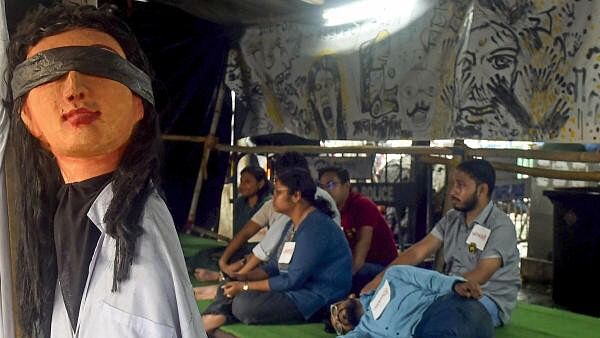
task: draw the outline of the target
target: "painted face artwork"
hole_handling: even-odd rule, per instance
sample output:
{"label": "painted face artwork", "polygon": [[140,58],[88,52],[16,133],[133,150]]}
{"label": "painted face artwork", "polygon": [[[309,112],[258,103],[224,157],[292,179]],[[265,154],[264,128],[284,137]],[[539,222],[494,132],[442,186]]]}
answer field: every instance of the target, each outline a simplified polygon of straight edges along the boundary
{"label": "painted face artwork", "polygon": [[339,83],[337,83],[333,74],[325,69],[317,71],[314,91],[315,105],[321,120],[327,129],[335,131],[337,118],[337,108],[338,104],[337,100],[339,89]]}
{"label": "painted face artwork", "polygon": [[341,80],[339,71],[335,59],[331,56],[326,55],[320,58],[313,64],[309,72],[307,88],[309,95],[309,100],[319,132],[319,137],[323,139],[337,139],[345,137],[345,132],[340,124],[340,120],[342,112],[341,91]]}
{"label": "painted face artwork", "polygon": [[400,89],[400,95],[403,97],[401,103],[403,107],[403,111],[408,119],[409,125],[409,129],[413,132],[413,136],[426,136],[431,124],[433,113],[431,110],[433,106],[433,100],[435,93],[435,84],[438,77],[430,70],[420,69],[413,69],[406,73]]}
{"label": "painted face artwork", "polygon": [[[57,156],[85,158],[120,152],[126,145],[137,122],[142,119],[144,112],[141,98],[133,93],[125,84],[107,78],[71,70],[60,77],[31,89],[27,95],[22,109],[21,116],[29,131]],[[27,60],[39,53],[67,46],[89,46],[103,49],[125,59],[125,53],[117,41],[108,34],[90,29],[75,29],[44,38],[31,48],[27,55]]]}
{"label": "painted face artwork", "polygon": [[500,136],[509,137],[514,136],[520,132],[515,122],[510,120],[510,116],[508,112],[513,107],[506,107],[503,102],[513,102],[514,98],[498,98],[502,95],[513,95],[514,86],[517,76],[518,54],[520,49],[516,34],[506,26],[490,21],[472,28],[465,43],[460,50],[457,56],[455,72],[456,97],[458,114],[455,120],[457,135],[475,135],[481,137],[489,136],[493,137]]}
{"label": "painted face artwork", "polygon": [[378,118],[389,113],[398,112],[398,102],[396,97],[398,88],[394,79],[396,75],[396,69],[390,65],[388,61],[392,53],[390,33],[384,30],[378,33],[375,38],[364,43],[360,46],[361,72],[362,79],[361,88],[361,92],[362,108],[364,113],[368,112],[372,118]]}

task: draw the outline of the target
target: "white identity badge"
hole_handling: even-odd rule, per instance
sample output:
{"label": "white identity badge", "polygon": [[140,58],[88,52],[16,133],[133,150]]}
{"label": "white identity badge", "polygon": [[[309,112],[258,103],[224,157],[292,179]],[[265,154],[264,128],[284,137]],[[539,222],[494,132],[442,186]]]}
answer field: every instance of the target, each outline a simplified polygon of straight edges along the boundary
{"label": "white identity badge", "polygon": [[373,299],[370,303],[370,307],[373,314],[374,319],[378,319],[390,301],[391,297],[391,289],[388,281],[386,279],[383,286],[375,295]]}
{"label": "white identity badge", "polygon": [[466,241],[467,244],[470,245],[474,243],[477,249],[482,250],[484,249],[489,237],[491,230],[487,228],[483,227],[478,224],[474,224],[473,228]]}
{"label": "white identity badge", "polygon": [[294,252],[295,246],[295,242],[285,242],[280,256],[278,262],[280,264],[289,264],[292,258]]}

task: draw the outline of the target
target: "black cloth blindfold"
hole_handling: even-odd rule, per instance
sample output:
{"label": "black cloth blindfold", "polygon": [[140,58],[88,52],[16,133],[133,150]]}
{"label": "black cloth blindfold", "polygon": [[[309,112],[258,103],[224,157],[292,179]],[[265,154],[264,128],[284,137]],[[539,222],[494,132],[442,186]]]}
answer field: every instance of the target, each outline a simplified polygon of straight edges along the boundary
{"label": "black cloth blindfold", "polygon": [[56,80],[71,71],[76,71],[86,74],[110,79],[121,83],[126,86],[132,91],[153,105],[154,99],[150,77],[143,71],[130,62],[119,55],[103,48],[88,46],[69,46],[46,50],[36,54],[15,67],[11,84],[13,99],[18,98],[38,86]]}

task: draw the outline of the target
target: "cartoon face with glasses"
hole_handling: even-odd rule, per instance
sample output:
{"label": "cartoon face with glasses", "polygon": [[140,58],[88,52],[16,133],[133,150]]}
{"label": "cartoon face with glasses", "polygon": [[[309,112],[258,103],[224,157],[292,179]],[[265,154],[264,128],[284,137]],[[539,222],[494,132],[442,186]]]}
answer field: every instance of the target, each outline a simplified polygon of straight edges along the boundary
{"label": "cartoon face with glasses", "polygon": [[422,68],[414,68],[406,73],[400,89],[400,94],[402,98],[402,103],[403,107],[401,111],[406,114],[409,125],[409,130],[411,130],[414,136],[425,136],[431,125],[433,114],[431,110],[436,88],[438,77],[433,71]]}

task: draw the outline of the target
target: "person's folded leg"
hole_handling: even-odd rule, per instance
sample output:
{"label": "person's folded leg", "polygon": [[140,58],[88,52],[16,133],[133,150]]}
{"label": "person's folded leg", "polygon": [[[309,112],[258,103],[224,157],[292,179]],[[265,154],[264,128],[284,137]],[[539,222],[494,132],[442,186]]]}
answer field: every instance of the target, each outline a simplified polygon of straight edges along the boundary
{"label": "person's folded leg", "polygon": [[226,317],[226,323],[234,323],[238,320],[233,316],[232,311],[232,304],[233,300],[225,296],[220,283],[215,297],[213,302],[202,312],[202,316],[207,315],[222,315]]}
{"label": "person's folded leg", "polygon": [[239,294],[234,298],[232,306],[232,313],[238,320],[246,324],[288,324],[305,322],[304,316],[300,313],[295,304],[285,293],[272,291],[268,292],[246,291]]}

